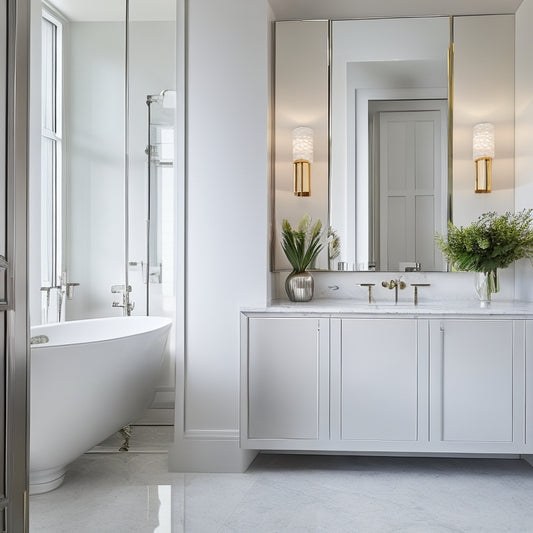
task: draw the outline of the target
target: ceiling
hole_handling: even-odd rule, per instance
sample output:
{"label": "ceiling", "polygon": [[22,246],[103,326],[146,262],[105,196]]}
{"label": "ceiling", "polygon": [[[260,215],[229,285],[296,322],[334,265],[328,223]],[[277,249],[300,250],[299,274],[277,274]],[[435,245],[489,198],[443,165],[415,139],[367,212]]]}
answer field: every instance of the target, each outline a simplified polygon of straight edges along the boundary
{"label": "ceiling", "polygon": [[[59,10],[69,21],[125,21],[125,0],[49,0],[47,3]],[[129,4],[130,14],[130,20],[155,21],[162,21],[175,20],[176,16],[176,0],[130,0]]]}
{"label": "ceiling", "polygon": [[[514,13],[523,0],[268,0],[273,10],[276,20],[364,18],[377,17],[425,16],[448,15],[496,14]],[[50,4],[57,8],[70,21],[121,21],[125,19],[125,0],[49,0]],[[175,20],[176,8],[176,0],[130,0],[130,19],[147,21],[166,20]]]}
{"label": "ceiling", "polygon": [[277,20],[320,19],[340,19],[384,17],[424,16],[453,15],[494,14],[515,13],[523,0],[326,0],[268,0]]}

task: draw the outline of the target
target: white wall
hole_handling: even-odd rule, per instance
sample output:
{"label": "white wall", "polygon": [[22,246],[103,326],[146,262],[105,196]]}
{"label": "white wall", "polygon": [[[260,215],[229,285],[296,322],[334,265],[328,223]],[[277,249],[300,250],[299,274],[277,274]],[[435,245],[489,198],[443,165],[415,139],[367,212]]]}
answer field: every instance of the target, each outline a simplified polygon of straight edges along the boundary
{"label": "white wall", "polygon": [[214,0],[194,0],[188,2],[187,108],[187,146],[186,181],[187,197],[185,275],[185,353],[178,365],[175,442],[169,453],[170,470],[206,471],[246,469],[253,455],[238,448],[239,376],[239,308],[244,305],[265,305],[268,285],[268,170],[267,147],[268,79],[267,0],[233,0],[229,2]]}
{"label": "white wall", "polygon": [[67,161],[65,169],[68,186],[67,201],[67,268],[71,281],[80,283],[67,307],[67,320],[121,315],[121,309],[113,309],[111,305],[114,297],[110,291],[111,285],[124,284],[125,273],[124,193],[124,24],[120,22],[88,23],[70,23],[69,61],[66,70],[68,85],[65,104],[66,117]]}
{"label": "white wall", "polygon": [[[533,68],[533,33],[531,29],[531,22],[533,18],[533,0],[524,0],[516,14],[516,55],[515,59],[516,77],[515,97],[516,121],[515,126],[516,130],[515,169],[515,204],[516,210],[533,207]],[[530,260],[522,260],[515,265],[516,278],[515,294],[517,299],[533,301],[533,269]]]}

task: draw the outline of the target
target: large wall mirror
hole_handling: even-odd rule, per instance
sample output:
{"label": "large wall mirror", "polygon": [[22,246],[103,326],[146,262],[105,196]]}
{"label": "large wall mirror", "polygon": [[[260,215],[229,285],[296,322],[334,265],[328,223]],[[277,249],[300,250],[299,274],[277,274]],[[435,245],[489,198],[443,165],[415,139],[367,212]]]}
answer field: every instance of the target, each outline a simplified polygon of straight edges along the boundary
{"label": "large wall mirror", "polygon": [[[273,269],[289,268],[277,238],[281,221],[284,217],[295,224],[304,213],[320,219],[340,241],[340,251],[336,258],[327,244],[315,267],[319,269],[361,271],[445,271],[447,266],[435,244],[435,233],[444,233],[457,203],[460,219],[471,220],[484,211],[511,208],[505,191],[512,187],[512,177],[504,167],[514,135],[503,127],[514,114],[513,93],[514,72],[507,67],[514,62],[512,16],[411,18],[364,20],[281,22],[276,24],[275,168],[275,230],[273,240]],[[499,122],[500,169],[506,176],[492,195],[474,195],[470,177],[473,171],[471,129],[476,122]],[[313,129],[313,160],[311,164],[311,191],[309,196],[295,196],[290,132],[301,125]],[[458,34],[454,40],[459,59],[453,81],[449,57],[454,30]],[[452,90],[456,85],[462,115],[452,121]],[[503,41],[496,52],[489,33],[496,28]],[[485,70],[487,60],[491,62],[490,85]],[[494,70],[501,74],[496,82]],[[499,88],[492,94],[494,83]]]}

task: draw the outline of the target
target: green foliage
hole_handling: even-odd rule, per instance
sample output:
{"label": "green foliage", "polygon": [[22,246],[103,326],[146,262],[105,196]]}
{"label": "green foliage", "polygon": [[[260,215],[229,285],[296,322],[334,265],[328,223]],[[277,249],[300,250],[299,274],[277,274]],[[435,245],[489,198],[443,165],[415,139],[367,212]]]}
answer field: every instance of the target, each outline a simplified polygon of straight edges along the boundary
{"label": "green foliage", "polygon": [[320,220],[311,225],[311,219],[308,214],[303,216],[298,225],[297,229],[292,229],[290,224],[285,218],[282,222],[282,240],[281,245],[294,271],[298,273],[304,272],[317,257],[323,246],[320,242],[322,224]]}
{"label": "green foliage", "polygon": [[436,243],[455,269],[465,271],[490,272],[500,268],[505,268],[515,261],[522,258],[533,258],[533,228],[532,209],[526,209],[517,213],[508,213],[499,216],[494,212],[485,213],[469,226],[458,228],[449,222],[447,238],[441,235],[436,235]]}
{"label": "green foliage", "polygon": [[340,239],[336,231],[330,225],[327,232],[328,252],[328,260],[332,260],[338,257],[340,253]]}

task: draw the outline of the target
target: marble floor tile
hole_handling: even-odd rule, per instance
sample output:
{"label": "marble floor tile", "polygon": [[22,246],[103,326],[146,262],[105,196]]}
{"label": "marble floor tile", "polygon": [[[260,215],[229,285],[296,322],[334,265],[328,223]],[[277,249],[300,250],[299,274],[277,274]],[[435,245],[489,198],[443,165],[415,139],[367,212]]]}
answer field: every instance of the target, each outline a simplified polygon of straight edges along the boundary
{"label": "marble floor tile", "polygon": [[416,533],[533,533],[533,468],[521,460],[314,456],[260,454],[245,474],[184,474],[168,472],[166,454],[129,453],[86,454],[73,463],[62,486],[52,492],[30,497],[30,533],[127,533],[131,532],[190,533],[332,532],[381,533],[395,532]]}

